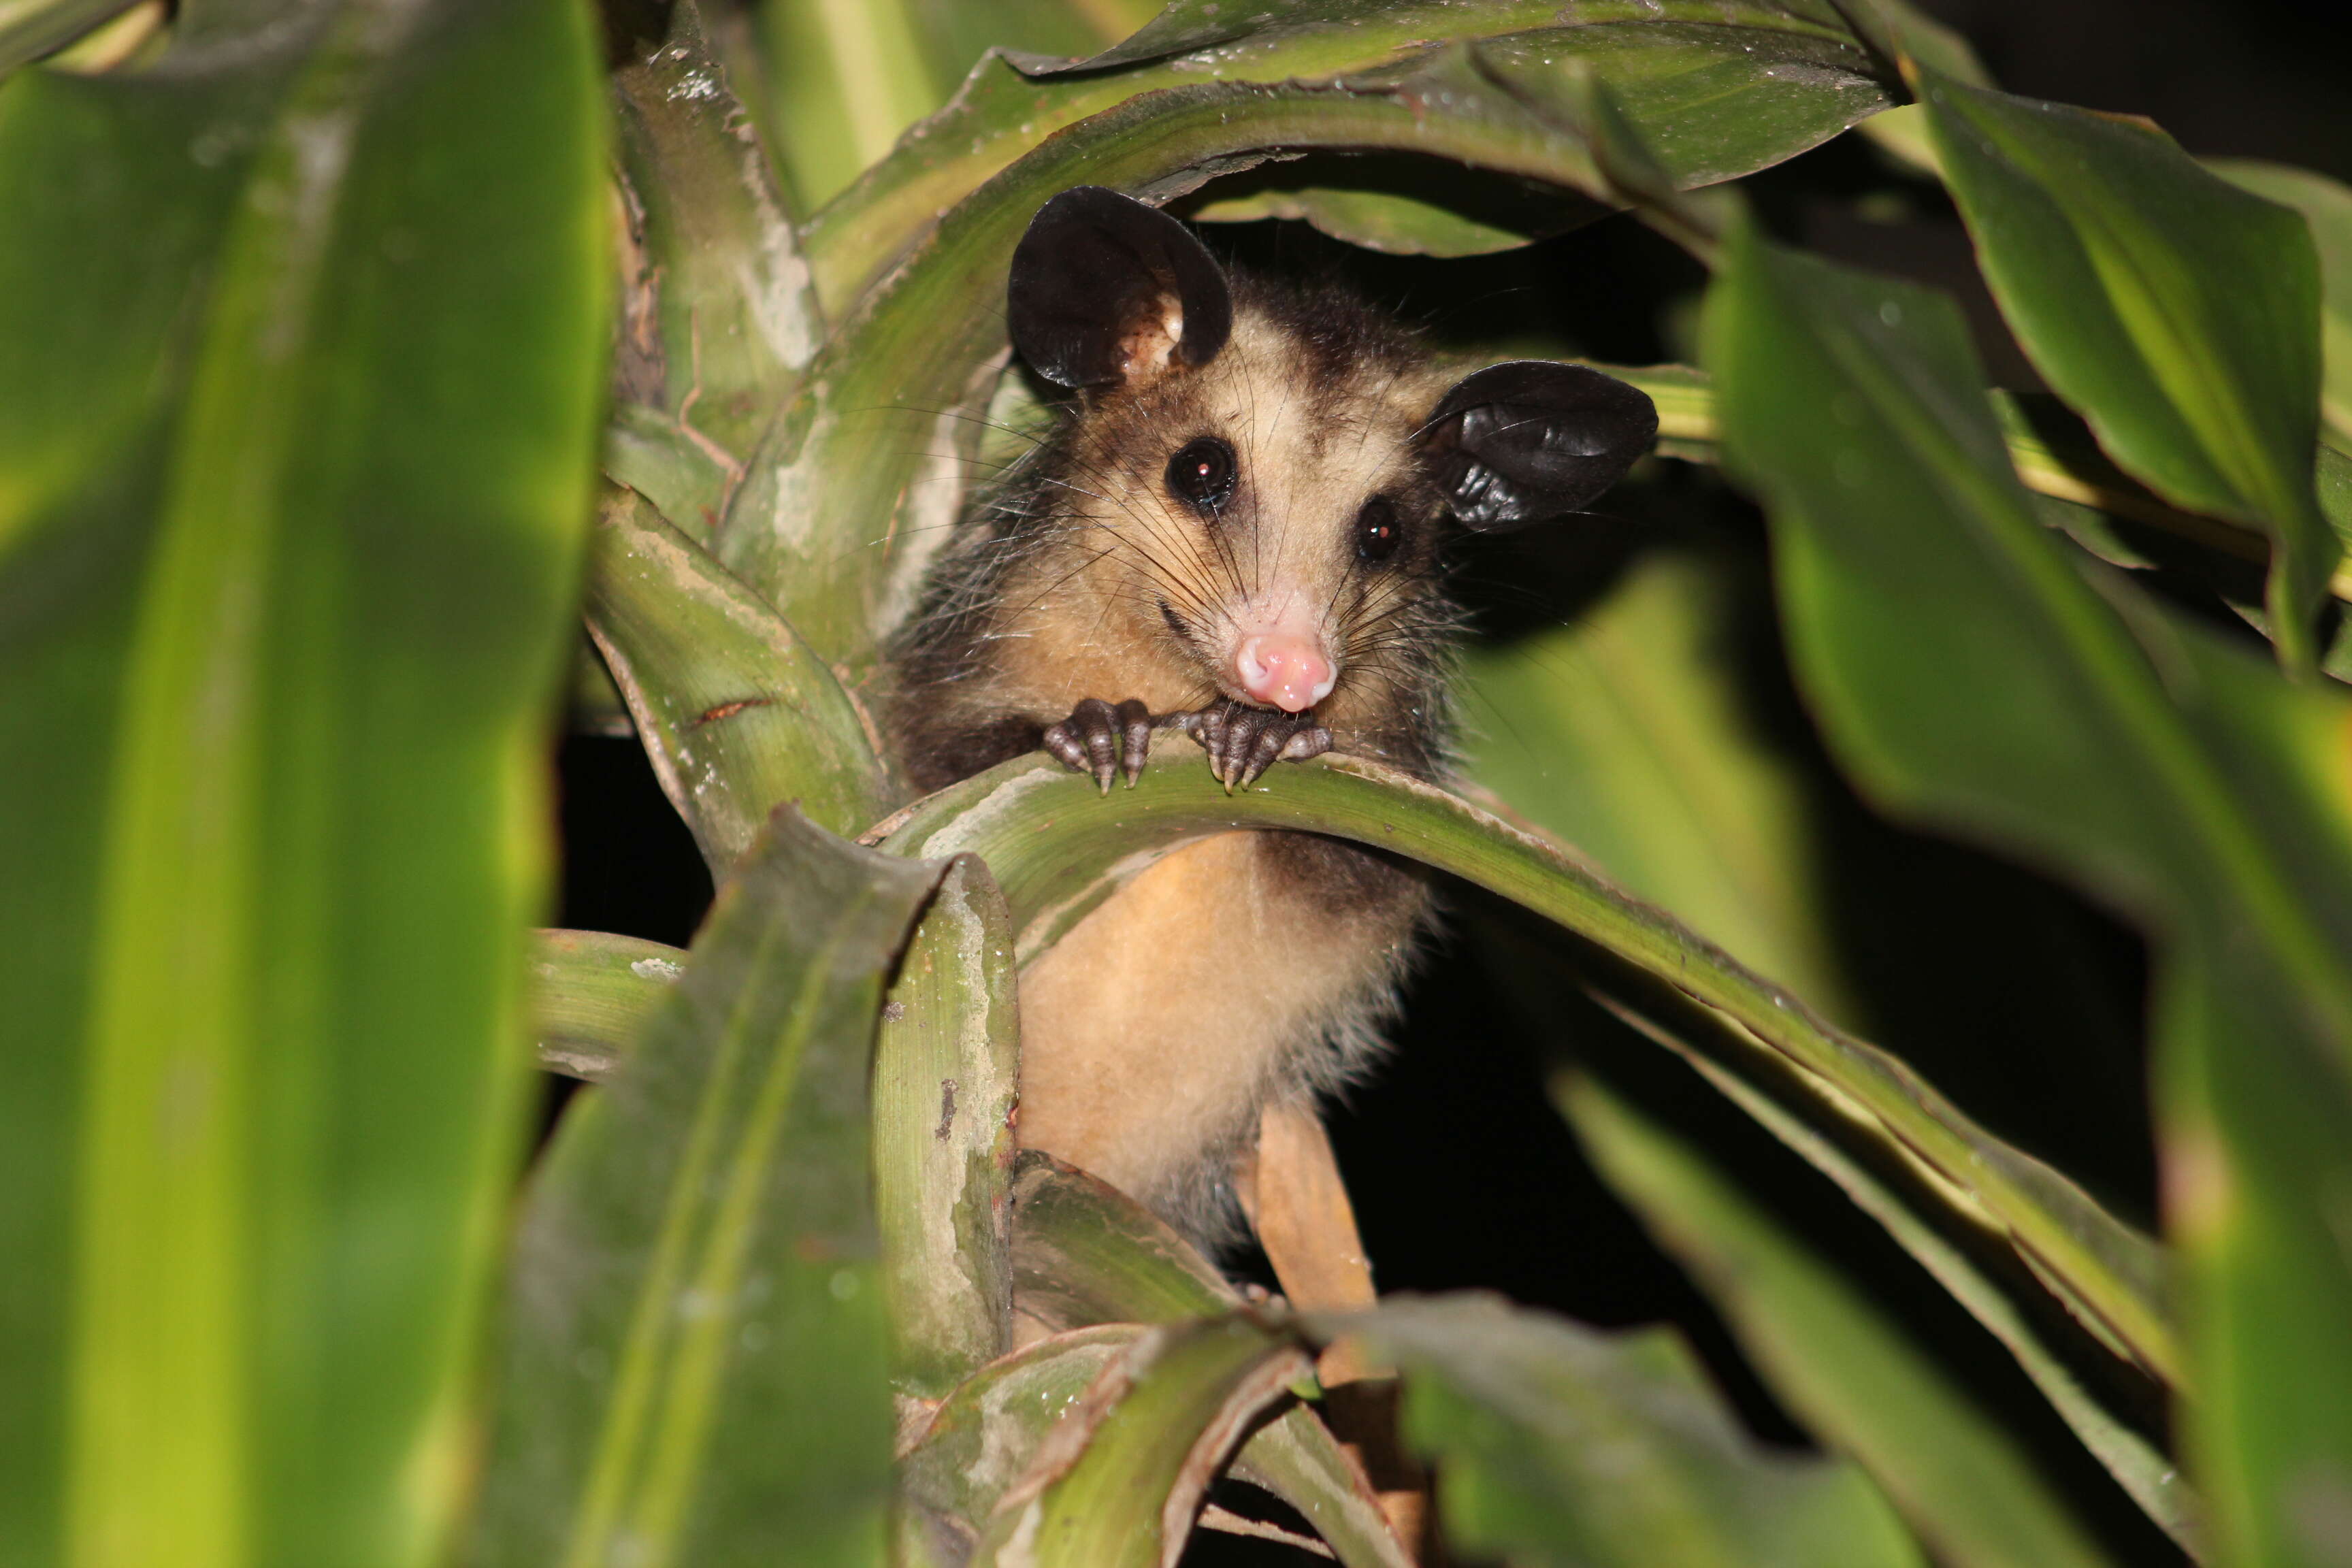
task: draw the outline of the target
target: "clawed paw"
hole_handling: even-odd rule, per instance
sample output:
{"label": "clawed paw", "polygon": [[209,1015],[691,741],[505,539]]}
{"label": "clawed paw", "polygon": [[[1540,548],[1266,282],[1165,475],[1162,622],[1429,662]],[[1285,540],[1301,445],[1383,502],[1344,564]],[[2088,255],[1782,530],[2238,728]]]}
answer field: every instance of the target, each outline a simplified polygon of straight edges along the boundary
{"label": "clawed paw", "polygon": [[1292,714],[1226,700],[1192,714],[1182,715],[1173,721],[1194,738],[1209,754],[1212,772],[1229,792],[1251,784],[1276,761],[1303,761],[1331,750],[1332,735],[1307,712]]}
{"label": "clawed paw", "polygon": [[1153,722],[1143,701],[1130,699],[1114,705],[1092,697],[1079,702],[1068,718],[1046,729],[1043,738],[1044,747],[1071,769],[1093,774],[1100,789],[1108,794],[1115,775],[1121,775],[1132,788],[1147,763]]}

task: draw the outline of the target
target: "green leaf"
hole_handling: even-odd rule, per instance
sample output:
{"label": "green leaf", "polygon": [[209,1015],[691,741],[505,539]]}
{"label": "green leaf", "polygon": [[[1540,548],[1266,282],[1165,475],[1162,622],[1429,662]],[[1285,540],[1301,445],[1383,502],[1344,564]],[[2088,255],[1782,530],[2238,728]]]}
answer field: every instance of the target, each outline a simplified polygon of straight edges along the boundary
{"label": "green leaf", "polygon": [[[1075,1344],[1085,1332],[1107,1326],[1181,1322],[1232,1311],[1242,1300],[1214,1267],[1149,1210],[1097,1179],[1034,1151],[1021,1155],[1014,1194],[1013,1262],[1017,1309],[1033,1322],[1066,1331],[1058,1338]],[[1232,1473],[1280,1497],[1307,1519],[1349,1568],[1402,1568],[1408,1559],[1361,1469],[1313,1413],[1295,1407],[1254,1433],[1233,1462]]]}
{"label": "green leaf", "polygon": [[866,166],[884,157],[905,129],[940,105],[946,84],[934,83],[908,0],[769,0],[758,9],[775,154],[801,212],[812,211],[849,184]]}
{"label": "green leaf", "polygon": [[1836,1119],[1806,1116],[1811,1107],[1783,1104],[1772,1092],[1717,1063],[1725,1047],[1706,1037],[1711,1023],[1690,1009],[1669,1024],[1660,1009],[1603,997],[1601,1003],[1633,1026],[1677,1052],[1754,1121],[1829,1177],[2002,1344],[2084,1445],[2158,1527],[2195,1557],[2199,1502],[2173,1460],[2115,1415],[2085,1386],[2067,1357],[2059,1309],[2013,1258],[1997,1268],[1976,1234],[1948,1232],[1950,1215],[1915,1182],[1904,1181],[1843,1145]]}
{"label": "green leaf", "polygon": [[[1601,75],[1669,166],[1693,184],[1732,177],[1784,160],[1840,129],[1827,105],[1863,102],[1856,79],[1878,80],[1878,67],[1827,0],[1663,0],[1638,7],[1611,0],[1579,5],[1564,19],[1559,5],[1531,0],[1322,0],[1267,13],[1192,1],[1171,6],[1124,45],[1073,67],[985,60],[949,104],[811,222],[805,239],[824,308],[838,314],[908,254],[947,212],[1060,131],[1140,95],[1206,82],[1270,86],[1289,82],[1339,82],[1381,72],[1390,82],[1410,79],[1454,42],[1504,40],[1500,60],[1524,79],[1533,61],[1589,54],[1605,63]],[[1433,121],[1479,107],[1434,96],[1424,107]],[[1881,79],[1874,105],[1894,102],[1892,83]]]}
{"label": "green leaf", "polygon": [[1007,1230],[1014,1144],[1011,1123],[1017,1099],[1019,1041],[1009,919],[1002,896],[976,858],[953,860],[914,935],[890,989],[873,1067],[876,1197],[894,1346],[893,1381],[901,1393],[934,1400],[1011,1346],[1012,1273]]}
{"label": "green leaf", "polygon": [[2060,1173],[1984,1132],[1898,1060],[1825,1023],[1802,1002],[1535,836],[1506,825],[1435,787],[1357,758],[1328,758],[1276,769],[1251,788],[1226,795],[1198,758],[1170,752],[1148,766],[1138,786],[1108,793],[1040,756],[1013,761],[926,799],[874,831],[894,851],[922,856],[981,853],[993,868],[1012,909],[1018,960],[1031,960],[1158,853],[1205,832],[1244,827],[1299,828],[1354,839],[1447,871],[1549,918],[1726,1016],[1775,1074],[1790,1070],[1819,1104],[1864,1126],[1891,1152],[1915,1166],[1962,1212],[1992,1227],[2145,1365],[2168,1377],[2179,1363],[2160,1293],[2161,1260],[2148,1241],[2106,1213]]}
{"label": "green leaf", "polygon": [[874,1563],[881,1552],[892,1453],[886,1314],[869,1162],[868,1060],[883,982],[940,870],[858,850],[782,810],[721,889],[678,984],[615,1081],[573,1102],[536,1179],[517,1246],[494,1436],[472,1556],[481,1563],[604,1564],[620,1552],[646,1565],[772,1562],[778,1541],[792,1541],[797,1563]]}
{"label": "green leaf", "polygon": [[678,0],[664,37],[636,41],[632,57],[613,72],[629,247],[616,393],[633,408],[630,428],[660,440],[673,461],[709,468],[714,479],[709,519],[654,490],[666,513],[698,539],[705,536],[773,412],[792,391],[824,335],[807,268],[745,110],[729,89],[693,0]]}
{"label": "green leaf", "polygon": [[1673,1330],[1607,1334],[1482,1295],[1388,1299],[1374,1313],[1312,1320],[1318,1332],[1360,1334],[1404,1373],[1403,1431],[1410,1444],[1442,1468],[1437,1498],[1453,1551],[1523,1568],[1643,1568],[1665,1562],[1690,1568],[1917,1568],[1924,1561],[1885,1501],[1860,1471],[1840,1459],[1775,1454],[1746,1435]]}
{"label": "green leaf", "polygon": [[60,48],[136,4],[138,0],[0,0],[0,78],[22,65]]}
{"label": "green leaf", "polygon": [[595,1082],[609,1078],[625,1059],[684,971],[687,952],[663,944],[604,932],[542,929],[532,936],[530,1009],[540,1066],[548,1070]]}
{"label": "green leaf", "polygon": [[1058,1331],[1109,1322],[1166,1323],[1220,1315],[1241,1306],[1241,1298],[1217,1269],[1157,1216],[1108,1184],[1035,1150],[1020,1154],[1013,1192],[1013,1258],[1015,1300],[1022,1313]]}
{"label": "green leaf", "polygon": [[1983,271],[2021,344],[2053,387],[2086,417],[2110,456],[2170,501],[2263,529],[2274,542],[2268,608],[2283,663],[2300,670],[2315,662],[2314,615],[2342,551],[2316,509],[2310,474],[2317,416],[2319,280],[2312,243],[2297,214],[2240,190],[2202,169],[2153,127],[2065,106],[2025,100],[1925,74],[1920,84],[1942,170],[1974,237]]}
{"label": "green leaf", "polygon": [[2352,797],[2352,704],[2332,690],[2299,689],[2206,630],[2169,616],[2050,537],[2009,469],[1958,310],[1940,296],[1799,257],[1741,237],[1709,305],[1708,339],[1732,458],[1761,491],[1771,515],[1785,619],[1800,678],[1832,742],[1865,791],[1904,817],[1963,832],[2061,871],[2149,923],[2160,942],[2154,1024],[2168,1217],[2188,1263],[2195,1400],[2186,1409],[2194,1467],[2214,1511],[2214,1544],[2222,1561],[2323,1562],[2329,1552],[2308,1510],[2312,1487],[2352,1486],[2352,1405],[2319,1391],[2352,1385],[2352,1283],[2332,1194],[2352,1188],[2352,834],[2345,805]]}
{"label": "green leaf", "polygon": [[2308,225],[2318,259],[2322,299],[2322,416],[2338,440],[2352,445],[2352,187],[2311,171],[2252,160],[2206,160],[2206,166],[2230,182],[2263,198],[2300,211]]}
{"label": "green leaf", "polygon": [[1605,1177],[1641,1214],[1658,1241],[1693,1271],[1771,1387],[1819,1436],[1867,1468],[1942,1563],[1962,1568],[2099,1564],[2105,1560],[2038,1477],[2033,1465],[1939,1368],[1840,1276],[1811,1256],[1698,1155],[1587,1079],[1566,1084],[1560,1100]]}
{"label": "green leaf", "polygon": [[795,799],[818,824],[840,832],[856,831],[880,811],[887,789],[864,718],[824,664],[767,605],[630,490],[606,487],[592,542],[586,606],[590,630],[629,707],[657,777],[716,874],[723,874],[778,803]]}
{"label": "green leaf", "polygon": [[477,1326],[525,1113],[523,931],[547,895],[542,735],[567,637],[606,339],[601,100],[588,18],[568,2],[499,0],[481,5],[351,5],[289,30],[278,5],[187,22],[187,54],[153,76],[94,79],[23,72],[0,95],[0,968],[14,999],[0,1072],[6,1398],[0,1401],[0,1539],[24,1562],[422,1563],[437,1556],[461,1495]]}
{"label": "green leaf", "polygon": [[1308,1373],[1311,1364],[1288,1334],[1244,1313],[1196,1322],[1149,1328],[1097,1377],[1081,1404],[1063,1419],[1016,1484],[1000,1500],[972,1559],[973,1568],[1173,1568],[1205,1490],[1256,1418]]}
{"label": "green leaf", "polygon": [[1506,647],[1473,649],[1454,687],[1467,722],[1464,771],[1525,819],[1587,855],[1631,894],[1662,907],[1758,970],[1776,976],[1828,1013],[1851,1016],[1827,933],[1804,787],[1788,758],[1754,727],[1722,629],[1733,605],[1732,561],[1679,552],[1647,556],[1605,600],[1573,622]]}
{"label": "green leaf", "polygon": [[[1481,0],[1468,5],[1316,6],[1203,55],[1111,72],[1036,80],[999,61],[983,65],[950,108],[910,132],[900,150],[813,222],[804,237],[819,295],[839,323],[796,405],[781,417],[720,527],[716,553],[858,684],[872,665],[875,637],[908,613],[929,561],[961,510],[979,428],[972,423],[1004,345],[1001,302],[1004,268],[1023,227],[1048,195],[1076,183],[1099,183],[1161,202],[1280,153],[1317,148],[1410,153],[1618,201],[1619,188],[1586,146],[1588,122],[1654,147],[1672,179],[1720,178],[1731,162],[1751,168],[1791,155],[1885,101],[1872,62],[1825,5],[1662,4],[1663,16],[1569,27],[1523,0]],[[1759,113],[1755,94],[1777,94],[1799,79],[1807,110]],[[1812,61],[1804,70],[1773,74],[1791,50]],[[1704,21],[1706,28],[1660,31],[1657,21]],[[1588,100],[1615,105],[1596,121]]]}
{"label": "green leaf", "polygon": [[1145,1323],[1105,1323],[1048,1336],[989,1365],[963,1382],[944,1399],[899,1467],[904,1511],[899,1527],[914,1562],[967,1562],[983,1525],[1006,1492],[1018,1484],[1049,1434],[1076,1408],[1098,1376],[1150,1331]]}

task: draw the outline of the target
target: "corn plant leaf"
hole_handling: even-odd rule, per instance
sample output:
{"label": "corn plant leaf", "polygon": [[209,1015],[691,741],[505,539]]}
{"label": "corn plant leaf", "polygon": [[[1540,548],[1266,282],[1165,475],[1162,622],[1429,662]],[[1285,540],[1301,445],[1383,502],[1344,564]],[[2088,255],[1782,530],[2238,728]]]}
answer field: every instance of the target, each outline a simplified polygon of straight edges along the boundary
{"label": "corn plant leaf", "polygon": [[2201,168],[2152,126],[1965,85],[1926,73],[1920,89],[1943,173],[1969,227],[1984,274],[2021,344],[2053,387],[2085,417],[2114,460],[2171,501],[2263,529],[2273,542],[2268,618],[2283,660],[2294,669],[2315,662],[2314,616],[2342,550],[2315,507],[2311,475],[2320,371],[2318,270],[2312,242],[2297,213],[2246,193]]}
{"label": "corn plant leaf", "polygon": [[2322,298],[2322,414],[2336,440],[2352,447],[2352,187],[2312,171],[2253,160],[2207,160],[2206,166],[2228,181],[2264,199],[2300,211],[2307,223],[2318,258]]}
{"label": "corn plant leaf", "polygon": [[0,1294],[0,1541],[21,1561],[424,1563],[437,1552],[459,1500],[477,1327],[527,1109],[522,932],[547,894],[540,743],[564,651],[606,344],[601,96],[588,17],[557,0],[247,6],[188,19],[166,71],[104,79],[23,71],[0,94],[0,966],[15,999],[0,1058],[0,1242],[11,1261]]}
{"label": "corn plant leaf", "polygon": [[619,1552],[644,1564],[763,1563],[788,1539],[799,1563],[877,1563],[883,1549],[892,1447],[886,1314],[869,1162],[869,1057],[884,980],[940,868],[857,851],[788,808],[779,812],[719,892],[682,976],[614,1081],[572,1103],[534,1181],[515,1252],[494,1431],[471,1557],[483,1564],[606,1563]]}
{"label": "corn plant leaf", "polygon": [[965,1380],[944,1398],[899,1466],[904,1552],[917,1561],[956,1563],[969,1561],[982,1529],[1004,1495],[1020,1481],[1045,1438],[1079,1404],[1100,1374],[1150,1330],[1141,1321],[1099,1324],[1045,1337],[989,1365]]}
{"label": "corn plant leaf", "polygon": [[1211,832],[1244,827],[1299,827],[1364,842],[1452,873],[1549,918],[1727,1017],[1778,1070],[1788,1065],[1824,1109],[1850,1117],[1895,1156],[1916,1166],[1969,1217],[1992,1226],[2143,1364],[2168,1377],[2179,1360],[2162,1295],[2162,1260],[2147,1239],[2111,1215],[2060,1173],[1982,1131],[1900,1061],[1823,1021],[1804,1003],[1546,842],[1432,786],[1360,759],[1324,759],[1280,767],[1249,789],[1226,795],[1200,760],[1165,747],[1135,788],[1103,793],[1041,756],[1013,761],[924,800],[875,830],[897,852],[934,857],[971,850],[986,858],[1009,899],[1021,962],[1041,952],[1157,852]]}
{"label": "corn plant leaf", "polygon": [[634,492],[608,485],[600,505],[588,563],[587,616],[591,632],[625,700],[663,789],[690,829],[715,874],[723,874],[778,803],[795,799],[820,826],[851,832],[879,811],[887,789],[863,717],[825,665],[770,607]]}
{"label": "corn plant leaf", "polygon": [[137,0],[0,0],[0,78],[22,65],[64,47],[135,4]]}
{"label": "corn plant leaf", "polygon": [[2296,688],[2214,634],[2168,615],[2049,535],[2010,471],[1958,310],[1942,296],[1804,258],[1743,234],[1710,301],[1707,332],[1731,458],[1761,491],[1771,518],[1784,616],[1800,679],[1833,745],[1861,785],[1890,809],[2053,867],[2143,921],[2159,942],[2154,1029],[2167,1210],[2190,1286],[2189,1451],[2214,1516],[2213,1549],[2223,1561],[2321,1562],[2331,1549],[2305,1504],[2312,1487],[2352,1487],[2352,1406],[2318,1392],[2352,1383],[2352,1284],[2328,1194],[2352,1183],[2352,758],[2342,744],[2352,710],[2340,692]]}
{"label": "corn plant leaf", "polygon": [[[1381,71],[1403,79],[1446,44],[1507,38],[1505,61],[1591,55],[1608,63],[1602,73],[1672,169],[1694,184],[1736,176],[1790,156],[1828,134],[1822,103],[1861,100],[1854,79],[1876,79],[1877,68],[1834,6],[1816,0],[1661,0],[1656,5],[1589,0],[1564,6],[1528,0],[1474,0],[1469,4],[1340,0],[1263,14],[1233,7],[1205,15],[1199,5],[1174,5],[1118,49],[1074,64],[984,59],[948,105],[810,222],[805,238],[820,299],[836,314],[879,279],[946,213],[1059,131],[1139,95],[1207,81],[1268,86],[1290,80],[1335,82]],[[1797,78],[1819,73],[1813,105],[1792,109],[1796,96],[1764,72],[1781,57]],[[1897,102],[1900,88],[1882,79],[1874,106]],[[1744,46],[1763,58],[1752,71],[1728,58]]]}
{"label": "corn plant leaf", "polygon": [[1736,583],[1731,560],[1683,553],[1654,555],[1636,564],[1611,595],[1574,622],[1504,647],[1473,649],[1454,687],[1466,723],[1465,772],[1528,822],[1590,857],[1632,895],[1664,908],[1754,968],[1778,977],[1831,1016],[1851,1016],[1829,940],[1803,784],[1787,757],[1767,742],[1746,713],[1738,672],[1720,636]]}
{"label": "corn plant leaf", "polygon": [[1959,1568],[2002,1568],[2014,1563],[2092,1566],[2106,1560],[2042,1482],[2028,1457],[1852,1285],[1798,1245],[1696,1152],[1660,1131],[1591,1080],[1567,1084],[1559,1098],[1604,1176],[1638,1211],[1660,1243],[1693,1271],[1773,1389],[1824,1442],[1852,1457],[1872,1475],[1939,1562]]}
{"label": "corn plant leaf", "polygon": [[999,1499],[971,1562],[981,1568],[1174,1568],[1206,1489],[1258,1417],[1307,1374],[1311,1364],[1291,1334],[1244,1313],[1199,1321],[1150,1327],[1107,1365],[1033,1457],[1024,1475]]}
{"label": "corn plant leaf", "polygon": [[1012,1273],[1007,1233],[1014,1148],[1011,1122],[1017,1099],[1018,1031],[1009,920],[1002,897],[979,859],[954,859],[919,925],[888,993],[874,1063],[876,1196],[894,1346],[894,1384],[903,1394],[935,1400],[1011,1346]]}
{"label": "corn plant leaf", "polygon": [[[1279,153],[1315,148],[1406,152],[1617,201],[1617,187],[1595,163],[1570,96],[1549,90],[1554,76],[1589,77],[1640,141],[1658,143],[1671,178],[1715,178],[1786,158],[1888,100],[1869,57],[1826,7],[1762,3],[1705,7],[1705,33],[1658,30],[1664,17],[1602,5],[1609,21],[1572,26],[1515,0],[1454,6],[1343,7],[1332,16],[1271,25],[1251,46],[1217,45],[1214,58],[1040,81],[991,60],[946,110],[910,132],[901,147],[804,234],[820,298],[838,325],[795,405],[782,415],[726,514],[715,552],[856,683],[872,661],[874,637],[909,609],[925,567],[960,510],[992,363],[1005,348],[1000,306],[1004,268],[1023,227],[1047,195],[1078,182],[1108,184],[1160,202]],[[1756,94],[1782,95],[1800,81],[1805,111],[1757,112]],[[1769,60],[1796,49],[1818,56],[1805,70],[1776,74]]]}
{"label": "corn plant leaf", "polygon": [[1675,1050],[1753,1120],[1835,1183],[2011,1352],[2062,1419],[2155,1523],[2192,1556],[2199,1554],[2199,1501],[2175,1462],[2088,1386],[2069,1354],[2059,1307],[2017,1261],[1983,1246],[1981,1233],[1951,1233],[1949,1213],[1901,1173],[1871,1159],[1872,1150],[1850,1150],[1835,1120],[1821,1118],[1798,1092],[1784,1104],[1751,1068],[1743,1075],[1720,1064],[1727,1049],[1737,1058],[1738,1045],[1714,1038],[1721,1026],[1695,1009],[1668,1009],[1604,994],[1599,999],[1633,1026]]}
{"label": "corn plant leaf", "polygon": [[1019,1155],[1013,1194],[1014,1298],[1022,1313],[1056,1331],[1109,1322],[1164,1323],[1217,1315],[1241,1306],[1240,1295],[1200,1253],[1149,1211],[1108,1184],[1035,1150]]}
{"label": "corn plant leaf", "polygon": [[1403,1432],[1413,1447],[1442,1468],[1438,1499],[1449,1544],[1454,1552],[1521,1568],[1634,1568],[1664,1562],[1698,1568],[1918,1568],[1925,1562],[1890,1508],[1861,1472],[1842,1459],[1773,1453],[1745,1433],[1673,1330],[1607,1334],[1485,1295],[1389,1298],[1372,1313],[1311,1320],[1318,1334],[1358,1333],[1404,1373]]}
{"label": "corn plant leaf", "polygon": [[[1015,1185],[1013,1253],[1016,1301],[1023,1315],[1073,1343],[1088,1329],[1184,1321],[1229,1312],[1243,1304],[1237,1293],[1205,1258],[1150,1212],[1108,1185],[1037,1152],[1022,1154]],[[1408,1559],[1358,1462],[1340,1447],[1318,1415],[1294,1407],[1254,1433],[1234,1458],[1231,1473],[1279,1497],[1305,1517],[1349,1568],[1400,1568]]]}
{"label": "corn plant leaf", "polygon": [[532,934],[530,1009],[540,1066],[552,1072],[596,1082],[609,1077],[628,1055],[685,969],[686,952],[659,943],[605,932],[544,929]]}
{"label": "corn plant leaf", "polygon": [[616,477],[655,496],[667,515],[695,538],[708,535],[772,413],[792,391],[824,334],[806,266],[751,125],[707,37],[695,0],[678,0],[661,36],[625,40],[629,55],[612,74],[628,239],[615,394],[625,414],[607,457]]}

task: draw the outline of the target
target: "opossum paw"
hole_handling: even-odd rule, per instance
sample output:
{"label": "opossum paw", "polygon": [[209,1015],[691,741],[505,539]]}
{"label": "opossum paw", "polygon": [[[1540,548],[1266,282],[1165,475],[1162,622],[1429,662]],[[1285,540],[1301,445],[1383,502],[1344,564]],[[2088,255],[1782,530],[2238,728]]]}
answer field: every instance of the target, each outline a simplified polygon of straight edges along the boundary
{"label": "opossum paw", "polygon": [[1213,773],[1229,792],[1251,784],[1276,762],[1306,760],[1332,749],[1332,735],[1307,712],[1286,713],[1227,700],[1182,718],[1180,724],[1207,751]]}
{"label": "opossum paw", "polygon": [[1115,706],[1100,699],[1090,698],[1080,701],[1068,718],[1045,730],[1043,746],[1072,770],[1091,773],[1103,792],[1108,793],[1114,775],[1122,775],[1132,788],[1148,760],[1152,721],[1144,702],[1129,699]]}

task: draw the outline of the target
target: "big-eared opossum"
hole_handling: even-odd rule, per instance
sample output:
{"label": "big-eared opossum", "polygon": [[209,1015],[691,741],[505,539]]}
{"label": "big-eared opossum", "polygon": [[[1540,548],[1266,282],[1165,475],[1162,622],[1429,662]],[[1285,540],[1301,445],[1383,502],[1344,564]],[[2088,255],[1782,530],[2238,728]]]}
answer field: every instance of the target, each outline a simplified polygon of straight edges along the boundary
{"label": "big-eared opossum", "polygon": [[[1108,788],[1139,773],[1156,732],[1188,732],[1228,788],[1250,785],[1274,763],[1339,749],[1431,778],[1444,766],[1446,653],[1457,617],[1438,577],[1441,529],[1507,527],[1574,511],[1616,482],[1655,434],[1655,410],[1641,392],[1584,367],[1536,362],[1499,364],[1450,384],[1410,331],[1347,295],[1225,272],[1181,223],[1103,187],[1077,187],[1045,204],[1014,253],[1007,292],[1012,341],[1034,373],[1076,394],[1059,427],[986,498],[933,575],[923,613],[896,647],[890,728],[900,763],[919,787],[933,790],[1041,746]],[[1094,1172],[1208,1241],[1230,1227],[1232,1165],[1270,1099],[1315,1096],[1366,1062],[1433,899],[1424,876],[1377,854],[1313,834],[1234,832],[1181,846],[1132,879],[1021,976],[1021,1141]]]}

